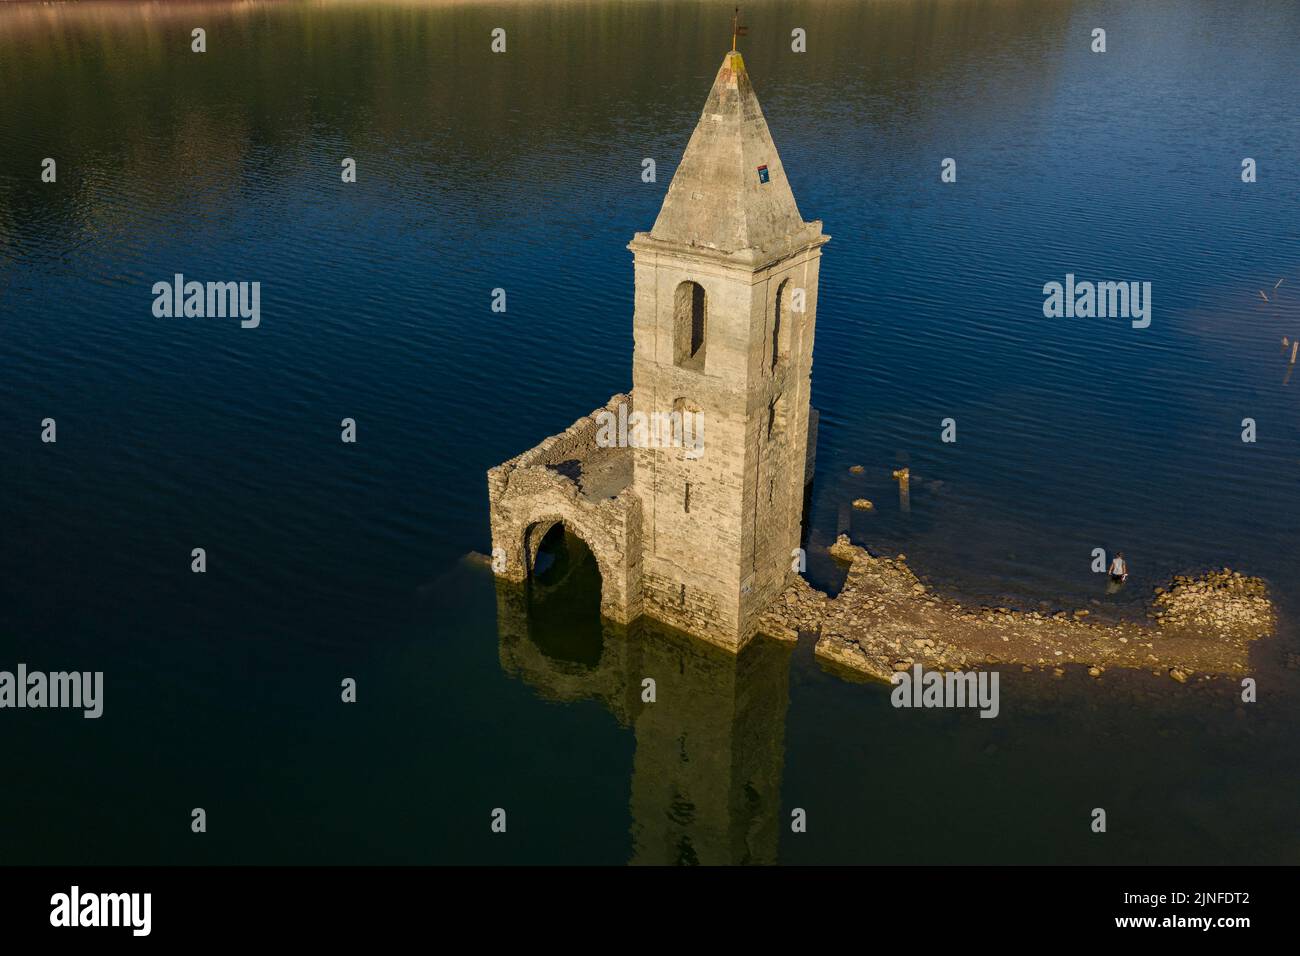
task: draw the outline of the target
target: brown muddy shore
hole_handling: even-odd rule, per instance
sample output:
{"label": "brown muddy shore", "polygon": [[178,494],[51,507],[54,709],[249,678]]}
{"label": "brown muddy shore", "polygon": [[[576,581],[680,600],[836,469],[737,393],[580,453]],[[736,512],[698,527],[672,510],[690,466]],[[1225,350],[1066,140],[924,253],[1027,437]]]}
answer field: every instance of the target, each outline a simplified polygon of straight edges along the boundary
{"label": "brown muddy shore", "polygon": [[844,587],[834,600],[800,579],[790,586],[764,615],[760,631],[776,639],[795,640],[801,631],[817,633],[816,654],[820,661],[884,681],[919,662],[926,670],[973,670],[995,665],[1018,665],[1026,671],[1051,669],[1059,674],[1066,664],[1087,665],[1090,676],[1099,677],[1109,668],[1145,669],[1181,682],[1216,675],[1242,675],[1248,670],[1250,642],[1272,635],[1277,616],[1264,581],[1226,569],[1193,577],[1179,577],[1153,595],[1152,623],[1090,623],[1087,609],[1052,613],[964,605],[933,593],[909,568],[903,555],[892,558],[873,556],[841,535],[829,552],[850,565]]}

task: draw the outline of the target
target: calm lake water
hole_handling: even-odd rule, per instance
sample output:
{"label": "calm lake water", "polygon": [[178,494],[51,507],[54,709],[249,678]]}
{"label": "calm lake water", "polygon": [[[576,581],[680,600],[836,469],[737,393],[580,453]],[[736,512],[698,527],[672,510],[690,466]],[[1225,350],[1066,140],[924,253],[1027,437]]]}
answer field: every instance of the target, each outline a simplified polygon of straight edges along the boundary
{"label": "calm lake water", "polygon": [[[939,589],[972,600],[1133,616],[1170,575],[1226,565],[1267,578],[1281,606],[1282,632],[1253,652],[1260,702],[1243,706],[1227,682],[1183,686],[1148,674],[1003,675],[1001,717],[892,709],[886,688],[824,673],[810,651],[759,641],[736,660],[676,634],[601,628],[592,567],[563,553],[529,605],[465,555],[489,548],[485,473],[631,385],[632,233],[649,228],[730,38],[728,5],[713,3],[321,3],[0,5],[0,670],[103,670],[106,712],[97,722],[63,710],[0,712],[0,863],[461,862],[1300,862],[1300,669],[1300,560],[1300,375],[1289,378],[1280,338],[1300,335],[1296,82],[1300,5],[1287,1],[881,0],[861,3],[749,3],[743,52],[803,215],[826,222],[812,395],[823,416],[807,533],[813,581],[834,589],[842,572],[823,553],[838,532],[908,561]],[[1044,318],[1042,285],[1066,277],[1152,282],[1153,322]],[[261,321],[154,318],[151,285],[173,277],[262,282]],[[1089,568],[1093,548],[1125,550],[1134,574],[1117,596]],[[900,509],[890,472],[906,463],[914,476],[910,513]],[[640,703],[641,677],[657,678],[658,703]],[[1109,833],[1090,833],[1091,808],[1107,809]],[[359,423],[355,446],[338,441],[342,417]],[[957,158],[958,183],[939,182],[942,158]],[[193,807],[208,811],[208,834],[189,832]],[[339,702],[342,678],[358,680],[357,704]],[[507,29],[508,53],[490,53],[492,28]],[[208,551],[207,574],[189,572],[193,547]],[[58,444],[40,443],[43,418],[57,419]],[[58,183],[40,182],[42,158],[57,159]],[[357,159],[357,183],[340,182],[342,157]],[[1106,28],[1108,52],[1090,53],[1092,28]],[[1258,161],[1258,183],[1241,182],[1242,157]],[[793,28],[807,29],[808,53],[790,52]],[[207,53],[189,52],[195,26],[207,29]],[[957,420],[958,442],[938,441],[945,417]],[[858,495],[878,502],[872,515],[845,508]],[[488,829],[496,807],[508,811],[506,835]],[[1244,417],[1258,422],[1258,443],[1240,441]],[[508,312],[490,311],[495,287],[508,290]],[[657,160],[658,182],[640,181],[644,157]],[[794,809],[807,810],[807,833],[789,832]]]}

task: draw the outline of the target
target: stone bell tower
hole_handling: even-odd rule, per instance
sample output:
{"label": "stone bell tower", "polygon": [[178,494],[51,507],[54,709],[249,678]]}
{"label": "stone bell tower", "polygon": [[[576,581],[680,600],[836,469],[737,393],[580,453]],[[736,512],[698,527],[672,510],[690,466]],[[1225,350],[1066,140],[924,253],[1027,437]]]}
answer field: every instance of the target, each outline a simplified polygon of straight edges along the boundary
{"label": "stone bell tower", "polygon": [[810,381],[821,247],[827,240],[819,221],[803,222],[740,54],[732,51],[725,56],[652,230],[636,234],[628,248],[634,253],[635,289],[633,400],[637,413],[695,414],[703,444],[697,448],[640,447],[634,450],[633,486],[641,504],[642,605],[644,613],[736,650],[754,635],[759,615],[793,578],[809,453]]}

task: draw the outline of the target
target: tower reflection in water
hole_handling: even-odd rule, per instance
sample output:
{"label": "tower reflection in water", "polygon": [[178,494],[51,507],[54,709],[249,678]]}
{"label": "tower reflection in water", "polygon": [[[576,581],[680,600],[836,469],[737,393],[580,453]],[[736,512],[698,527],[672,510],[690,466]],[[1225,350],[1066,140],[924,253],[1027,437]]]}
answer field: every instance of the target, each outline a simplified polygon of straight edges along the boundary
{"label": "tower reflection in water", "polygon": [[[596,700],[635,734],[636,746],[631,782],[632,864],[775,864],[782,821],[781,788],[791,646],[759,637],[737,656],[645,618],[627,627],[599,618],[599,571],[582,541],[557,527],[539,558],[537,570],[527,587],[496,579],[500,663],[506,674],[525,683],[543,699],[560,702]],[[647,679],[653,680],[654,701],[648,701]]]}

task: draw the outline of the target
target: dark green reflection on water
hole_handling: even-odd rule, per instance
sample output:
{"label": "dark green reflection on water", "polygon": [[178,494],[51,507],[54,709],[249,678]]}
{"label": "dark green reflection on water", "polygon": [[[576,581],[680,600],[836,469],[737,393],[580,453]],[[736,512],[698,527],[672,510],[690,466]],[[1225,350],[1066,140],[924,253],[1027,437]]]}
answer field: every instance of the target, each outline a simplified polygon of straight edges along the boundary
{"label": "dark green reflection on water", "polygon": [[[541,698],[557,702],[598,701],[623,726],[631,728],[636,741],[631,780],[632,864],[765,864],[777,862],[781,808],[781,787],[791,648],[761,637],[736,656],[645,618],[627,628],[599,618],[598,613],[568,616],[568,626],[585,648],[596,638],[600,653],[597,661],[576,661],[554,648],[558,628],[546,604],[562,597],[571,608],[590,598],[590,580],[575,575],[544,601],[530,601],[528,590],[498,580],[497,595],[501,666],[506,673],[533,688]],[[646,679],[654,680],[654,702],[647,702]]]}
{"label": "dark green reflection on water", "polygon": [[600,623],[600,573],[595,558],[584,542],[561,523],[556,523],[543,538],[529,587],[530,606],[529,638],[547,657],[589,667],[597,666],[601,658],[603,638]]}

